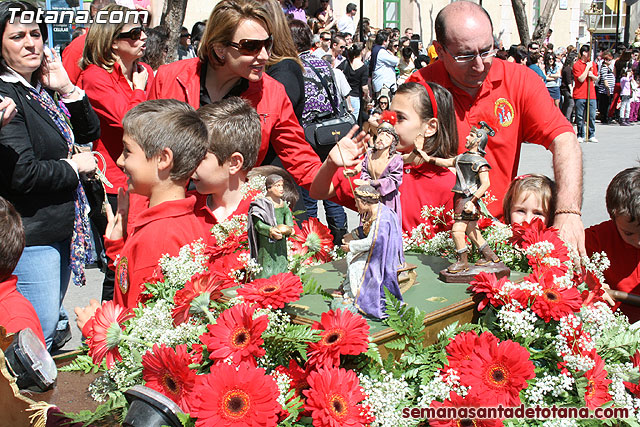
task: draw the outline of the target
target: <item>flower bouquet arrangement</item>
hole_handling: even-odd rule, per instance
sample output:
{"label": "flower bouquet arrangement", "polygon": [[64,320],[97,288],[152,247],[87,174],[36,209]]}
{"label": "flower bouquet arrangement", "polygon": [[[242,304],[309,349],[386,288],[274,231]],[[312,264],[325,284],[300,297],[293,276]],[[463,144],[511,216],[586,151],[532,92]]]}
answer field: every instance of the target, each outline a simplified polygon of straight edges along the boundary
{"label": "flower bouquet arrangement", "polygon": [[[297,301],[303,293],[320,293],[316,284],[300,272],[307,266],[331,260],[332,240],[328,229],[314,219],[302,224],[293,243],[291,256],[305,282],[296,274],[289,272],[262,279],[250,280],[257,268],[248,257],[240,219],[234,218],[235,227],[225,223],[216,237],[219,245],[209,249],[200,240],[184,247],[176,257],[163,257],[160,261],[161,276],[148,281],[139,306],[132,310],[126,310],[110,301],[103,304],[94,314],[87,339],[88,354],[80,356],[63,370],[93,371],[102,374],[88,387],[94,399],[102,403],[96,411],[67,414],[71,419],[89,424],[106,416],[123,419],[128,408],[123,392],[135,385],[146,385],[173,400],[185,412],[181,419],[185,425],[221,426],[262,425],[268,426],[367,425],[373,417],[364,402],[365,396],[354,367],[378,363],[377,347],[369,342],[369,327],[363,316],[340,310],[324,312],[320,321],[310,326],[294,324],[284,309],[287,304]],[[235,288],[231,296],[223,295],[228,288]]]}
{"label": "flower bouquet arrangement", "polygon": [[[478,303],[479,319],[477,325],[466,325],[463,329],[453,326],[441,331],[437,344],[425,347],[419,343],[420,329],[416,327],[421,314],[396,309],[392,325],[403,335],[390,345],[403,352],[395,368],[408,382],[416,396],[415,408],[453,408],[524,407],[543,411],[527,416],[511,412],[489,419],[465,411],[466,416],[447,417],[444,411],[428,422],[431,426],[456,426],[464,418],[471,418],[468,425],[488,426],[517,425],[563,426],[570,425],[638,425],[640,402],[638,393],[640,333],[632,329],[625,315],[614,313],[603,299],[602,272],[608,265],[606,258],[598,254],[580,265],[560,239],[556,230],[544,227],[541,221],[535,220],[532,224],[514,225],[509,244],[525,255],[532,272],[521,281],[512,282],[505,278],[497,280],[493,274],[480,273],[469,288]],[[601,412],[602,408],[625,408],[620,412]],[[407,327],[402,317],[414,319],[413,327]],[[569,408],[582,411],[569,412]]]}
{"label": "flower bouquet arrangement", "polygon": [[[102,372],[89,388],[95,399],[104,402],[96,411],[75,414],[72,419],[89,423],[111,413],[122,417],[128,408],[122,392],[139,383],[154,389],[175,401],[185,413],[180,417],[185,426],[386,426],[390,427],[426,425],[425,417],[431,426],[483,425],[638,425],[640,334],[631,329],[625,316],[612,312],[602,298],[602,272],[607,266],[607,258],[597,255],[588,260],[572,256],[553,228],[545,228],[540,221],[511,228],[490,224],[484,230],[495,229],[496,240],[517,260],[525,260],[530,274],[518,283],[481,273],[468,287],[478,304],[478,324],[451,325],[442,330],[433,345],[424,345],[424,313],[386,294],[387,324],[399,337],[383,345],[393,353],[383,361],[376,345],[369,340],[369,325],[361,315],[341,310],[328,310],[312,326],[293,324],[285,308],[303,294],[318,293],[330,299],[304,272],[305,267],[331,259],[330,235],[313,219],[301,227],[291,245],[294,272],[251,281],[255,267],[248,258],[241,227],[226,227],[213,250],[198,241],[182,249],[177,257],[165,257],[160,261],[161,277],[148,281],[143,303],[130,312],[107,302],[96,312],[87,342],[88,354],[79,357],[65,369]],[[414,413],[415,409],[487,408],[499,405],[598,409],[612,407],[629,409],[623,419],[590,418],[561,420],[562,412],[545,420],[507,414],[493,418]],[[411,235],[433,233],[412,248],[426,253],[428,244],[440,233],[446,233],[446,212],[431,211],[432,223]]]}

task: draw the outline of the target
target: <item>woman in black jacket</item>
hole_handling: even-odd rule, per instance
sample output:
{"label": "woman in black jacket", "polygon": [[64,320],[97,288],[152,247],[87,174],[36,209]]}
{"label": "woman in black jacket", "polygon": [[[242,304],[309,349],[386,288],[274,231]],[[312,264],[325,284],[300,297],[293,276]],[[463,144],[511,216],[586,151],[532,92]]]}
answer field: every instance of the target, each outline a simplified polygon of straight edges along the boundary
{"label": "woman in black jacket", "polygon": [[26,247],[14,272],[18,279],[18,290],[33,304],[42,326],[47,346],[51,348],[58,321],[66,316],[61,305],[72,271],[74,280],[79,285],[84,281],[82,263],[90,253],[90,239],[88,227],[88,204],[78,176],[94,172],[97,164],[91,153],[73,154],[74,144],[88,144],[99,137],[99,121],[83,92],[71,83],[57,55],[52,52],[45,53],[46,25],[34,23],[24,23],[19,19],[9,22],[16,8],[20,18],[22,11],[38,12],[33,5],[16,1],[8,1],[0,3],[0,95],[15,100],[17,112],[15,116],[0,132],[0,194],[12,203],[21,215],[26,235]]}

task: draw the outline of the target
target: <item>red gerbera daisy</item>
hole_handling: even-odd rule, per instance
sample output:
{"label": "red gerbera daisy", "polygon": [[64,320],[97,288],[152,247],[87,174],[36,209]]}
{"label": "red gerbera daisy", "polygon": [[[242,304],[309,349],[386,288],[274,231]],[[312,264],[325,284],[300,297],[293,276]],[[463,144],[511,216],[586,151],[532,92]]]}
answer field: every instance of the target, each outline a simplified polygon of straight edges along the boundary
{"label": "red gerbera daisy", "polygon": [[122,360],[118,347],[121,339],[122,330],[124,330],[123,323],[128,320],[134,317],[134,313],[117,304],[113,301],[106,301],[96,311],[93,318],[90,332],[87,338],[87,343],[89,347],[89,354],[92,358],[94,364],[99,365],[106,356],[106,363],[109,368],[112,366],[115,360]]}
{"label": "red gerbera daisy", "polygon": [[290,383],[291,387],[295,390],[296,395],[302,396],[302,391],[308,389],[309,385],[307,380],[310,370],[308,365],[306,369],[302,369],[295,360],[291,359],[289,363],[289,367],[279,366],[276,369],[276,371],[286,374],[290,379]]}
{"label": "red gerbera daisy", "polygon": [[489,346],[477,347],[469,360],[462,361],[459,368],[461,384],[471,386],[469,393],[485,402],[497,405],[501,404],[507,406],[518,406],[520,402],[519,392],[526,387],[528,379],[534,378],[534,365],[529,359],[530,355],[528,351],[518,343],[508,340],[500,343],[496,346]]}
{"label": "red gerbera daisy", "polygon": [[273,308],[283,308],[286,303],[297,301],[303,291],[302,283],[299,277],[290,272],[275,275],[268,278],[258,279],[245,285],[237,290],[238,295],[243,296],[246,302],[255,303],[257,307],[264,308],[270,306]]}
{"label": "red gerbera daisy", "polygon": [[604,361],[602,359],[597,353],[595,349],[593,349],[590,355],[595,363],[594,367],[585,373],[585,377],[588,381],[584,397],[586,406],[591,410],[601,407],[605,403],[609,402],[612,398],[609,392],[609,384],[613,381],[607,378],[607,372],[605,369]]}
{"label": "red gerbera daisy", "polygon": [[[502,421],[498,419],[474,418],[476,417],[450,419],[444,417],[448,408],[459,408],[465,410],[469,413],[469,408],[478,408],[482,407],[486,409],[487,405],[486,402],[482,401],[475,396],[469,395],[462,397],[454,392],[450,392],[450,397],[442,402],[436,401],[431,402],[430,407],[435,408],[437,414],[443,413],[443,418],[433,418],[429,419],[429,426],[436,427],[459,427],[463,426],[484,427],[498,427],[503,425]],[[473,414],[478,416],[481,414]]]}
{"label": "red gerbera daisy", "polygon": [[482,311],[489,303],[495,307],[498,307],[504,304],[498,295],[507,281],[505,276],[498,281],[494,273],[490,273],[482,272],[475,276],[475,280],[471,281],[468,290],[476,294],[484,294],[484,297],[478,305],[478,311]]}
{"label": "red gerbera daisy", "polygon": [[[221,290],[228,286],[222,278],[222,274],[215,271],[208,271],[195,274],[185,285],[183,289],[177,291],[174,297],[174,308],[172,312],[173,321],[176,326],[185,322],[189,319],[192,313],[197,312],[191,305],[194,299],[205,293],[209,293],[209,300],[218,300],[222,295]],[[208,310],[208,307],[202,307],[203,310]]]}
{"label": "red gerbera daisy", "polygon": [[481,217],[477,222],[477,227],[481,230],[483,230],[493,225],[493,221],[491,218],[487,217]]}
{"label": "red gerbera daisy", "polygon": [[580,293],[576,288],[561,288],[552,284],[551,286],[545,286],[542,282],[543,286],[542,295],[537,295],[531,308],[533,312],[543,319],[547,324],[551,319],[558,320],[569,314],[580,311],[582,305],[582,301]]}
{"label": "red gerbera daisy", "polygon": [[192,360],[188,352],[185,344],[178,345],[175,349],[168,347],[164,344],[160,346],[155,344],[152,350],[142,356],[143,378],[146,382],[146,386],[155,390],[165,395],[179,405],[182,410],[188,413],[190,410],[188,395],[194,387],[196,378],[196,372],[188,367]]}
{"label": "red gerbera daisy", "polygon": [[237,284],[247,282],[248,277],[245,273],[243,276],[245,280],[239,280],[238,273],[243,272],[244,274],[245,266],[242,256],[247,255],[248,258],[249,251],[239,251],[228,254],[216,259],[208,265],[208,270],[211,271],[225,272],[220,274],[220,279],[224,281],[226,287],[233,287],[239,285]]}
{"label": "red gerbera daisy", "polygon": [[197,376],[197,380],[191,398],[191,415],[197,417],[196,426],[236,427],[257,426],[276,426],[281,405],[276,401],[280,394],[278,388],[272,377],[265,374],[265,370],[261,368],[256,368],[246,363],[241,363],[237,368],[225,363],[219,363],[211,367],[210,374]]}
{"label": "red gerbera daisy", "polygon": [[313,255],[308,260],[318,261],[324,263],[331,261],[329,252],[333,247],[333,238],[329,229],[316,218],[312,217],[303,222],[301,228],[297,230],[295,235],[291,239],[293,253],[302,255],[309,254]]}
{"label": "red gerbera daisy", "polygon": [[267,329],[268,319],[266,315],[253,319],[255,307],[251,307],[247,304],[239,304],[226,310],[219,316],[215,325],[208,325],[209,332],[200,336],[201,342],[207,346],[210,360],[219,361],[232,357],[234,365],[246,360],[255,366],[255,357],[262,357],[265,353],[265,349],[260,346],[264,343],[260,335]]}
{"label": "red gerbera daisy", "polygon": [[497,347],[499,339],[489,332],[483,332],[479,337],[475,331],[459,333],[456,337],[455,336],[445,348],[448,355],[449,368],[457,369],[462,361],[470,359],[474,349],[478,347]]}
{"label": "red gerbera daisy", "polygon": [[534,218],[530,224],[526,222],[512,225],[513,236],[511,239],[511,244],[516,244],[525,250],[529,249],[532,246],[545,242],[551,245],[551,249],[543,248],[541,245],[535,253],[527,254],[530,265],[544,269],[550,267],[555,267],[559,269],[564,273],[569,269],[564,263],[569,260],[567,247],[559,236],[558,230],[552,227],[545,227],[544,223],[538,218]]}
{"label": "red gerbera daisy", "polygon": [[340,368],[329,368],[311,372],[308,378],[310,389],[302,391],[306,397],[305,408],[311,412],[314,427],[342,427],[347,426],[351,427],[364,426],[366,421],[364,414],[365,410],[359,403],[365,398],[356,375],[354,371]]}
{"label": "red gerbera daisy", "polygon": [[[638,384],[633,383],[625,381],[624,380],[624,384],[626,387],[634,396],[639,397],[640,395],[640,385]],[[640,350],[637,350],[636,352],[630,359],[633,364],[634,368],[640,366]]]}
{"label": "red gerbera daisy", "polygon": [[593,305],[595,302],[604,301],[603,296],[605,292],[599,279],[595,275],[592,271],[586,271],[583,278],[580,279],[587,284],[588,289],[583,291],[581,295],[583,301],[582,304],[586,306]]}
{"label": "red gerbera daisy", "polygon": [[321,315],[321,322],[315,322],[311,329],[321,330],[321,339],[317,342],[309,344],[309,364],[318,367],[332,367],[339,366],[340,362],[340,355],[357,355],[367,351],[368,347],[368,340],[369,326],[366,321],[361,315],[353,313],[347,310],[339,309],[335,311],[331,310]]}

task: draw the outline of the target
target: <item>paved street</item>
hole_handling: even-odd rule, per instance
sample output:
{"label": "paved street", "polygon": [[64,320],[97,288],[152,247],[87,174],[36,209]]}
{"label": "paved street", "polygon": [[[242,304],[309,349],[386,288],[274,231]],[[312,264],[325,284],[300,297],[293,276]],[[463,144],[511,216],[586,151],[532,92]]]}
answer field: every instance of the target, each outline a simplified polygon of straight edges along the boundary
{"label": "paved street", "polygon": [[[600,143],[583,143],[584,189],[583,219],[585,226],[593,225],[608,219],[605,204],[605,194],[608,184],[615,174],[626,168],[640,165],[640,125],[625,127],[621,127],[617,125],[598,125],[596,129],[596,135]],[[75,322],[74,307],[80,305],[86,305],[91,298],[99,299],[101,294],[101,287],[103,276],[98,269],[89,269],[87,273],[88,283],[86,287],[78,288],[71,285],[65,299],[64,304],[71,317]],[[552,177],[551,153],[539,146],[529,144],[525,144],[522,150],[519,174],[532,173],[541,173]],[[73,331],[74,335],[72,340],[65,346],[64,350],[74,349],[80,343],[80,333],[74,325]],[[350,213],[349,218],[350,229],[354,226],[357,220],[355,213]]]}

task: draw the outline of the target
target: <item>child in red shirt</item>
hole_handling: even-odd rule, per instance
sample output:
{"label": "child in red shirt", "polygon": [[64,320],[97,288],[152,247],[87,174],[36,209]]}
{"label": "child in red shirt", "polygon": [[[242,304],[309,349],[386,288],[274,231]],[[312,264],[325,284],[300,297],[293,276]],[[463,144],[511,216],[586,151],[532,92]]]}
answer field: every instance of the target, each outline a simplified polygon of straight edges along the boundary
{"label": "child in red shirt", "polygon": [[[626,169],[615,176],[607,188],[606,199],[606,206],[611,219],[600,224],[585,229],[586,248],[589,255],[595,252],[606,252],[611,265],[604,273],[606,283],[613,289],[640,295],[640,167]],[[640,307],[618,302],[615,307],[621,309],[623,313],[629,317],[630,322],[640,321]]]}
{"label": "child in red shirt", "polygon": [[[231,97],[203,106],[197,112],[209,130],[209,141],[206,155],[191,177],[197,191],[195,209],[196,216],[200,219],[206,233],[210,234],[212,226],[236,215],[247,214],[251,200],[241,188],[247,179],[247,174],[255,165],[261,144],[261,128],[260,119],[255,109],[244,99],[237,97]],[[212,245],[216,244],[212,235],[209,241]]]}
{"label": "child in red shirt", "polygon": [[2,236],[2,243],[0,247],[0,326],[4,327],[8,333],[15,333],[29,327],[41,340],[45,344],[43,332],[35,310],[30,302],[22,295],[18,291],[16,287],[18,277],[12,274],[19,260],[25,245],[25,236],[21,218],[11,203],[0,197],[0,236]]}
{"label": "child in red shirt", "polygon": [[[114,216],[111,212],[105,235],[105,245],[108,257],[115,260],[116,285],[114,292],[114,302],[128,308],[136,307],[143,283],[152,276],[162,255],[177,255],[181,247],[200,238],[207,238],[200,221],[194,214],[195,197],[185,197],[185,189],[187,181],[206,154],[208,143],[207,128],[193,108],[183,102],[167,99],[142,102],[132,109],[123,118],[124,135],[123,139],[124,149],[117,162],[127,176],[128,190],[120,189],[118,196],[118,209]],[[138,214],[135,219],[127,225],[130,192],[149,198],[149,207]]]}

